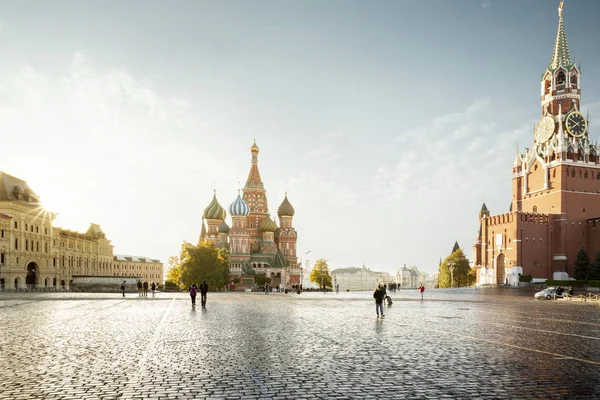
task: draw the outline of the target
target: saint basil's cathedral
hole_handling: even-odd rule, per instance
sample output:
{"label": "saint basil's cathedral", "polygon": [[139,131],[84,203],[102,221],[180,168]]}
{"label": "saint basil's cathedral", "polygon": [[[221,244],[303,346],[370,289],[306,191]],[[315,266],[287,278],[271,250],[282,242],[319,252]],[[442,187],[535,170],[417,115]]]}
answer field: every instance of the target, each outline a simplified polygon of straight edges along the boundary
{"label": "saint basil's cathedral", "polygon": [[230,254],[229,279],[239,279],[240,287],[251,287],[254,283],[253,274],[263,274],[270,278],[272,287],[300,284],[301,270],[296,254],[297,233],[293,226],[293,219],[295,211],[286,194],[278,209],[279,224],[270,216],[266,193],[258,168],[258,159],[259,149],[255,141],[251,148],[252,161],[250,171],[244,189],[230,205],[231,227],[226,223],[226,210],[219,204],[215,193],[211,203],[204,209],[200,240],[210,240],[216,247],[228,249]]}
{"label": "saint basil's cathedral", "polygon": [[578,252],[582,247],[592,259],[600,250],[600,146],[590,140],[588,129],[588,118],[582,114],[580,106],[582,74],[580,67],[571,61],[563,19],[563,1],[559,7],[559,18],[558,29],[551,61],[541,77],[541,118],[534,128],[532,148],[516,154],[512,169],[512,199],[508,213],[492,216],[484,202],[479,214],[479,231],[474,249],[477,282],[481,284],[502,284],[517,285],[521,274],[540,279],[567,279],[574,276],[575,260]]}

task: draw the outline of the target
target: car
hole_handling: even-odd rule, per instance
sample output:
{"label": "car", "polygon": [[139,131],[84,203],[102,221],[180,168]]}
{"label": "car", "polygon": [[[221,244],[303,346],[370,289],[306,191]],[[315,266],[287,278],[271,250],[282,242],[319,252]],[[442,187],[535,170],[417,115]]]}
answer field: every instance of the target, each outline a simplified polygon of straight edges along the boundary
{"label": "car", "polygon": [[549,287],[539,292],[538,292],[534,295],[535,299],[549,299],[562,298],[565,291],[565,290],[561,288],[558,292],[556,287]]}

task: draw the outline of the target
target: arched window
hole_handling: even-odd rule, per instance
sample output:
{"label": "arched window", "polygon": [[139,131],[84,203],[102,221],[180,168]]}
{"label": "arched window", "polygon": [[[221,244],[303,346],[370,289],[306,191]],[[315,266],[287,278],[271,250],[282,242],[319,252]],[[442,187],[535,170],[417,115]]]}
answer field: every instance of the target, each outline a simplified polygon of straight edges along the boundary
{"label": "arched window", "polygon": [[573,169],[571,173],[571,177],[575,177],[575,169]]}
{"label": "arched window", "polygon": [[536,213],[537,213],[537,206],[533,206],[533,212]]}
{"label": "arched window", "polygon": [[559,85],[565,85],[566,81],[566,77],[564,71],[560,71],[557,75],[556,80],[556,84]]}

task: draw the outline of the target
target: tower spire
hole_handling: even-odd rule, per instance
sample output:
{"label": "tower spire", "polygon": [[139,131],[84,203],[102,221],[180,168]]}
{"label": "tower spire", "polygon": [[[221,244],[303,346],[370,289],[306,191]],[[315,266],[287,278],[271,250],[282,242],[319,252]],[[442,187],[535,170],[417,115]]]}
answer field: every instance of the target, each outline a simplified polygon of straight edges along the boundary
{"label": "tower spire", "polygon": [[566,35],[564,30],[563,15],[563,8],[564,0],[562,0],[559,5],[558,11],[559,17],[559,22],[557,35],[552,60],[550,64],[550,69],[555,69],[562,66],[567,67],[571,66],[572,64],[570,57]]}

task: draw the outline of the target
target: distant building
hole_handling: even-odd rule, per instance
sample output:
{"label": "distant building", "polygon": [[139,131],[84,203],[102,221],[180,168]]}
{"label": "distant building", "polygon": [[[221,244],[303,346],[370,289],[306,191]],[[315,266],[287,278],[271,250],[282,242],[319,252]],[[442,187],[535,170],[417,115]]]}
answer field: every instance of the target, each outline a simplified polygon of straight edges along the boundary
{"label": "distant building", "polygon": [[340,291],[363,291],[374,290],[378,284],[389,283],[393,281],[393,277],[389,273],[373,271],[368,268],[363,264],[362,268],[354,267],[334,269],[331,273],[334,285],[339,284]]}
{"label": "distant building", "polygon": [[429,278],[427,274],[422,272],[418,270],[416,266],[407,267],[406,264],[401,269],[397,271],[394,282],[398,284],[399,288],[416,288],[425,283]]}
{"label": "distant building", "polygon": [[122,276],[131,277],[135,272],[136,276],[152,278],[155,282],[163,283],[162,264],[157,260],[139,264],[139,268],[127,270],[120,261],[114,259],[112,244],[98,224],[92,224],[85,233],[77,232],[53,226],[56,214],[44,208],[39,198],[25,181],[0,171],[0,290],[42,289],[57,290],[68,290],[73,276],[104,276],[111,277]]}

